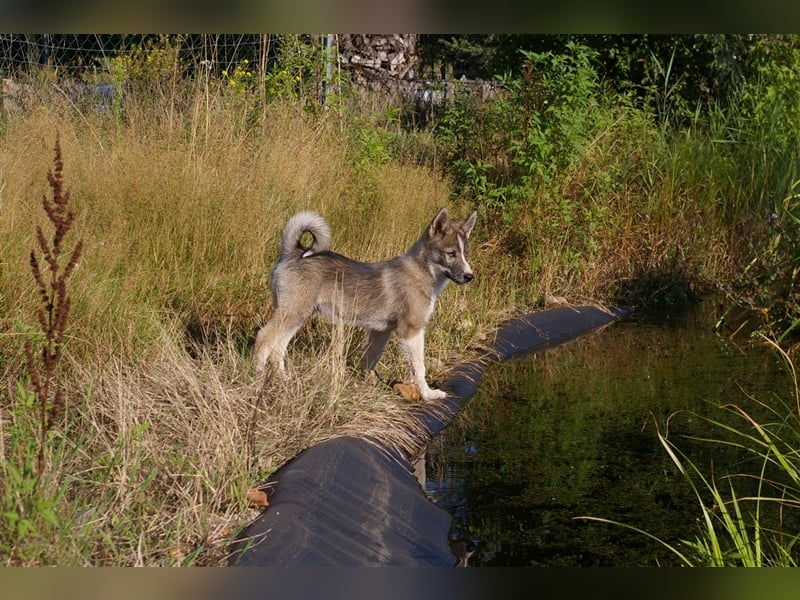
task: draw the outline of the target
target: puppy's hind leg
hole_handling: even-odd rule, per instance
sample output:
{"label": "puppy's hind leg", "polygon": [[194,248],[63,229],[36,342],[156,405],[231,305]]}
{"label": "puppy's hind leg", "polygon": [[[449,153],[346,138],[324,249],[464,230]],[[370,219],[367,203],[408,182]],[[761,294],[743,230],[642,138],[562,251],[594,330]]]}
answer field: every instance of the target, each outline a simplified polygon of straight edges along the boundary
{"label": "puppy's hind leg", "polygon": [[380,331],[370,330],[368,334],[368,338],[364,352],[361,359],[360,366],[365,373],[371,372],[376,366],[383,352],[387,342],[391,335],[391,330]]}
{"label": "puppy's hind leg", "polygon": [[269,322],[260,329],[257,335],[254,350],[254,360],[257,371],[262,372],[268,361],[275,366],[281,375],[285,377],[285,353],[290,341],[302,325],[304,321],[287,322],[285,315],[275,314]]}

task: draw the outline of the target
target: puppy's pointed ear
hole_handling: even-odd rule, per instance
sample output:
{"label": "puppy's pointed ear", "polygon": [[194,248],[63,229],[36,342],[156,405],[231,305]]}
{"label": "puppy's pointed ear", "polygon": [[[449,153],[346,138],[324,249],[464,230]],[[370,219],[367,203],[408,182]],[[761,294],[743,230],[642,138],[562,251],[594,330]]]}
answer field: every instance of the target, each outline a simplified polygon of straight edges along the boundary
{"label": "puppy's pointed ear", "polygon": [[476,222],[477,212],[473,212],[470,216],[461,226],[461,230],[464,236],[468,238]]}
{"label": "puppy's pointed ear", "polygon": [[429,233],[430,237],[443,236],[446,232],[449,226],[449,216],[446,208],[442,208],[432,221],[429,228]]}

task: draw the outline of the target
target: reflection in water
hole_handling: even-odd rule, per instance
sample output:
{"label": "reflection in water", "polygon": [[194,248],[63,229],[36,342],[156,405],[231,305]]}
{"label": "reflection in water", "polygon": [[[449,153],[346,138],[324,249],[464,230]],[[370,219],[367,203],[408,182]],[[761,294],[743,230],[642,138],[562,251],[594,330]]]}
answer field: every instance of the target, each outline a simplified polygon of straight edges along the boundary
{"label": "reflection in water", "polygon": [[552,350],[524,359],[489,367],[476,395],[470,399],[456,421],[435,441],[427,457],[426,491],[433,501],[453,515],[452,541],[454,553],[469,555],[469,566],[646,566],[679,564],[672,554],[651,539],[621,527],[573,519],[582,515],[602,517],[634,525],[680,548],[679,539],[696,539],[700,514],[695,495],[657,440],[655,427],[668,434],[691,459],[710,473],[739,472],[746,458],[731,449],[683,438],[713,431],[690,411],[723,419],[717,405],[734,402],[752,408],[748,395],[765,401],[775,393],[786,399],[793,389],[782,362],[773,351],[757,343],[740,347],[713,333],[713,305],[710,300],[680,312],[639,315]]}

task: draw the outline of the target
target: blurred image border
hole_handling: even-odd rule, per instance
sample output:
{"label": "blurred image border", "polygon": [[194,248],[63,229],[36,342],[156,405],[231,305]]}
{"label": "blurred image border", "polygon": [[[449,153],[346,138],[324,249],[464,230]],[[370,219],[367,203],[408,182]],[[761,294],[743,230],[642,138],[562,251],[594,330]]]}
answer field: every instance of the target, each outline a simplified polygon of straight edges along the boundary
{"label": "blurred image border", "polygon": [[31,33],[35,32],[194,33],[255,33],[408,32],[431,33],[720,33],[790,33],[796,30],[800,6],[783,0],[748,0],[658,3],[645,3],[632,0],[566,0],[551,3],[502,0],[488,5],[473,1],[438,0],[434,2],[419,0],[400,2],[356,0],[297,0],[290,2],[270,0],[232,0],[224,3],[181,0],[164,3],[148,0],[132,3],[113,3],[83,0],[67,3],[47,3],[6,0],[3,5],[3,28],[8,32]]}
{"label": "blurred image border", "polygon": [[642,593],[653,600],[666,600],[679,597],[685,600],[741,600],[765,594],[773,600],[795,598],[799,578],[795,571],[771,569],[591,569],[350,569],[200,568],[191,569],[121,568],[32,568],[0,570],[0,587],[6,600],[40,600],[56,598],[67,600],[131,600],[143,598],[150,600],[171,600],[175,598],[245,600],[264,597],[366,600],[374,598],[385,600],[404,600],[410,597],[467,600],[498,598],[529,597],[533,594],[545,596],[572,597],[575,593],[585,597],[642,597]]}

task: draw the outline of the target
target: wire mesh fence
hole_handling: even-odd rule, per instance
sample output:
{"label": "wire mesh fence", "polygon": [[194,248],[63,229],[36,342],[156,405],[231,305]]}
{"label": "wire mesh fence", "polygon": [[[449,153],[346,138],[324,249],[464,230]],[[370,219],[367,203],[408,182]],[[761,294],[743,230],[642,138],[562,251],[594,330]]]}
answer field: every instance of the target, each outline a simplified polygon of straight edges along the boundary
{"label": "wire mesh fence", "polygon": [[252,34],[0,34],[0,117],[31,107],[35,102],[49,104],[62,100],[81,110],[88,107],[95,111],[121,113],[123,100],[168,100],[172,107],[190,105],[198,91],[222,93],[266,101],[271,91],[284,92],[317,103],[324,95],[326,83],[326,65],[335,55],[330,49],[330,37],[320,35]]}
{"label": "wire mesh fence", "polygon": [[0,74],[4,77],[23,77],[45,66],[55,69],[61,77],[84,79],[103,71],[109,59],[133,50],[170,44],[177,52],[182,70],[192,71],[202,66],[211,67],[217,72],[231,68],[245,60],[260,67],[264,71],[270,58],[274,58],[276,39],[275,34],[188,34],[167,36],[154,34],[13,34],[0,34]]}
{"label": "wire mesh fence", "polygon": [[75,105],[89,103],[93,109],[107,110],[114,105],[118,115],[122,97],[141,97],[153,92],[176,103],[183,89],[185,103],[191,103],[191,92],[199,86],[206,90],[237,92],[261,99],[262,104],[287,93],[311,103],[325,105],[331,95],[341,97],[342,90],[378,92],[383,102],[398,106],[422,122],[429,120],[436,108],[446,104],[466,89],[475,98],[487,99],[497,92],[495,82],[476,82],[429,80],[420,48],[424,36],[416,34],[24,34],[0,33],[0,116],[10,111],[23,110],[36,98],[48,103],[53,92]]}

